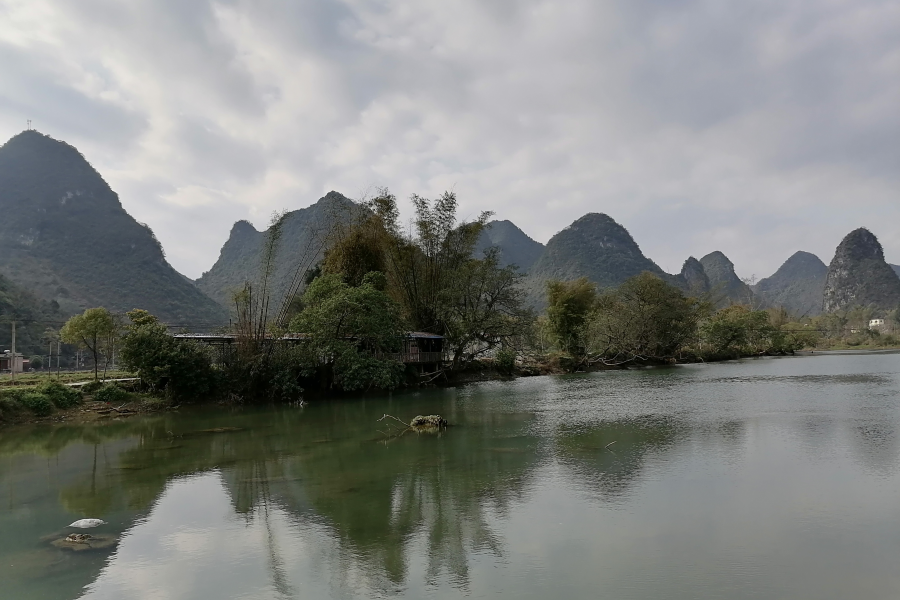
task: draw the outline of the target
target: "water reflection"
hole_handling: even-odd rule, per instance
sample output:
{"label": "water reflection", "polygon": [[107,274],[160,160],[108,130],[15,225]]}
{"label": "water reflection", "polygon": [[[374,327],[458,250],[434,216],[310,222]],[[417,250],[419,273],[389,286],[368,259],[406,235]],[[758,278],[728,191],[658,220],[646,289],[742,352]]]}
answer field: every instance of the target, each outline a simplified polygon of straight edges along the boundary
{"label": "water reflection", "polygon": [[627,498],[629,490],[642,472],[648,453],[664,453],[673,446],[679,438],[684,438],[684,427],[671,418],[647,415],[638,418],[607,422],[589,428],[564,426],[559,427],[556,438],[560,460],[572,468],[577,479],[590,489],[597,492],[604,501],[619,502]]}
{"label": "water reflection", "polygon": [[[750,364],[554,378],[275,410],[198,411],[89,426],[32,427],[3,431],[0,437],[0,486],[5,496],[0,515],[0,576],[15,598],[145,598],[149,589],[171,597],[333,597],[486,595],[488,590],[516,589],[519,597],[541,597],[565,573],[564,584],[582,596],[596,592],[597,568],[582,563],[597,555],[617,570],[602,573],[616,597],[713,597],[667,579],[675,564],[701,574],[707,563],[726,570],[749,564],[787,597],[792,584],[780,575],[787,556],[768,564],[764,558],[774,543],[838,564],[835,547],[875,539],[864,519],[853,529],[854,518],[876,519],[885,532],[900,532],[900,520],[885,498],[899,491],[895,363],[878,370],[806,361],[761,361]],[[74,553],[51,547],[47,541],[65,533],[65,525],[82,516],[109,520],[104,532],[120,537],[115,550]],[[377,420],[383,415],[444,414],[455,426],[440,434],[383,435]],[[727,572],[743,582],[758,575],[744,570]],[[547,554],[544,544],[554,543],[565,562]],[[506,570],[519,574],[516,585],[501,580]],[[717,546],[729,557],[725,565],[715,562]],[[633,570],[643,562],[654,565],[649,571]],[[781,531],[790,531],[790,539],[774,540]]]}

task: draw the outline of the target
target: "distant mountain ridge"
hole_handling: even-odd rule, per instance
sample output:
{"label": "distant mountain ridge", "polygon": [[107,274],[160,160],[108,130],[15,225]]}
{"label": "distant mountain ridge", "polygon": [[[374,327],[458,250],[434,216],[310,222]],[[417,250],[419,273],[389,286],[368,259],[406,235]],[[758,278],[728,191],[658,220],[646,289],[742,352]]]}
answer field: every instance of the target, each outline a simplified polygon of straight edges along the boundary
{"label": "distant mountain ridge", "polygon": [[672,277],[644,255],[628,231],[608,215],[600,213],[589,213],[575,221],[550,239],[546,245],[543,252],[530,269],[524,284],[530,302],[533,306],[543,307],[546,303],[544,286],[551,279],[568,280],[586,277],[603,289],[616,287],[628,279],[645,271],[655,274],[671,282]]}
{"label": "distant mountain ridge", "polygon": [[527,236],[521,229],[508,220],[489,222],[479,238],[475,253],[478,257],[482,256],[484,251],[492,247],[497,247],[499,251],[499,258],[501,266],[516,265],[521,272],[526,272],[536,261],[544,250],[544,245]]}
{"label": "distant mountain ridge", "polygon": [[0,263],[0,273],[45,301],[56,301],[64,314],[71,314],[89,307],[103,306],[118,313],[142,307],[170,323],[182,324],[227,322],[227,313],[170,266],[159,243],[150,229],[134,220],[123,208],[117,196],[99,174],[74,147],[33,130],[27,130],[13,137],[0,148]]}
{"label": "distant mountain ridge", "polygon": [[[336,191],[331,191],[311,206],[287,213],[276,253],[276,264],[270,283],[270,297],[272,302],[280,302],[297,276],[303,276],[305,270],[313,267],[321,261],[329,233],[336,220],[350,219],[361,206]],[[225,308],[232,309],[234,292],[239,291],[247,281],[256,287],[260,278],[266,233],[258,231],[248,221],[238,221],[232,228],[229,238],[223,246],[215,264],[196,281],[197,287]]]}
{"label": "distant mountain ridge", "polygon": [[801,250],[794,254],[772,275],[759,281],[754,287],[754,291],[762,297],[769,305],[783,307],[797,316],[817,316],[822,310],[824,288],[828,267],[815,255]]}
{"label": "distant mountain ridge", "polygon": [[749,286],[738,277],[734,269],[734,264],[720,251],[714,251],[698,260],[709,280],[711,297],[718,307],[727,306],[734,303],[751,304],[754,296]]}

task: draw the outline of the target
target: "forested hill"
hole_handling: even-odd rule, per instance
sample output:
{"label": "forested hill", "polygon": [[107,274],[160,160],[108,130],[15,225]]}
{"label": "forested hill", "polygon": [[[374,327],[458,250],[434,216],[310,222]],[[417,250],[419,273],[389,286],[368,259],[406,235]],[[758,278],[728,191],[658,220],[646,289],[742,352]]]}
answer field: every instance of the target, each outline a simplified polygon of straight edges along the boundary
{"label": "forested hill", "polygon": [[123,208],[117,195],[75,147],[29,129],[17,135],[0,147],[0,260],[0,273],[45,301],[56,301],[65,315],[101,305],[117,313],[142,307],[170,323],[186,324],[227,322],[227,313],[169,265],[159,243],[149,228],[136,222]]}
{"label": "forested hill", "polygon": [[56,303],[42,301],[27,291],[17,286],[4,276],[0,274],[0,352],[11,350],[12,322],[16,321],[16,350],[26,356],[48,352],[42,341],[42,333],[49,328],[58,330],[63,318]]}
{"label": "forested hill", "polygon": [[799,251],[793,255],[771,276],[761,280],[754,286],[754,291],[770,305],[783,307],[795,315],[806,316],[813,316],[821,314],[825,279],[828,268],[816,255],[807,252]]}
{"label": "forested hill", "polygon": [[501,266],[516,265],[520,271],[525,272],[531,267],[540,256],[544,249],[544,245],[532,239],[513,223],[507,220],[491,221],[481,234],[476,249],[476,257],[482,257],[484,251],[492,247],[498,248]]}
{"label": "forested hill", "polygon": [[532,267],[524,284],[531,304],[537,307],[545,306],[545,286],[548,279],[569,280],[586,277],[603,289],[615,287],[646,270],[671,282],[673,277],[663,272],[661,268],[645,256],[628,231],[608,215],[597,213],[589,213],[549,239],[544,251]]}
{"label": "forested hill", "polygon": [[[274,271],[270,281],[270,298],[279,304],[296,277],[319,262],[323,254],[324,246],[336,220],[350,219],[359,206],[338,192],[331,191],[311,206],[287,213],[283,223],[281,236],[276,249]],[[220,256],[210,270],[202,275],[196,282],[198,287],[222,306],[230,309],[233,304],[233,295],[248,282],[257,287],[261,277],[266,233],[257,231],[248,221],[238,221],[233,227],[229,238],[221,249]]]}

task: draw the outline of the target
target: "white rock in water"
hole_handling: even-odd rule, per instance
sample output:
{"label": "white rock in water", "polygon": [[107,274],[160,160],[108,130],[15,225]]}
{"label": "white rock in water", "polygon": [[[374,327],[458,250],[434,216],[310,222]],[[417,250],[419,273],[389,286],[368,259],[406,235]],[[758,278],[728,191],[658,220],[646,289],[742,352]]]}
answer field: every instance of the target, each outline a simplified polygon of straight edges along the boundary
{"label": "white rock in water", "polygon": [[96,527],[107,523],[103,520],[97,519],[81,519],[70,524],[69,527],[80,528],[84,529]]}

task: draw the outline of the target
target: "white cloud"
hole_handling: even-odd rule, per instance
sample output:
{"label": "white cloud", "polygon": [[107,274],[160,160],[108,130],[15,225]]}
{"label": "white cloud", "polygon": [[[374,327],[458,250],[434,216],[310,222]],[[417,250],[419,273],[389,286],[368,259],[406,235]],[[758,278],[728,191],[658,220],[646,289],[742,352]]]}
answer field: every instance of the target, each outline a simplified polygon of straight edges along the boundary
{"label": "white cloud", "polygon": [[744,274],[768,275],[795,250],[807,249],[827,261],[842,236],[858,225],[867,225],[882,238],[889,260],[900,263],[900,237],[884,225],[898,220],[900,106],[900,6],[883,0],[765,1],[737,6],[705,1],[420,1],[248,2],[0,0],[0,136],[12,136],[31,117],[38,129],[78,146],[118,192],[127,211],[153,227],[175,266],[193,277],[212,265],[233,221],[246,218],[263,228],[274,209],[304,207],[332,188],[352,196],[374,185],[387,185],[400,196],[456,189],[465,216],[489,207],[542,242],[587,211],[605,211],[628,227],[647,255],[674,271],[685,257],[722,249]]}

